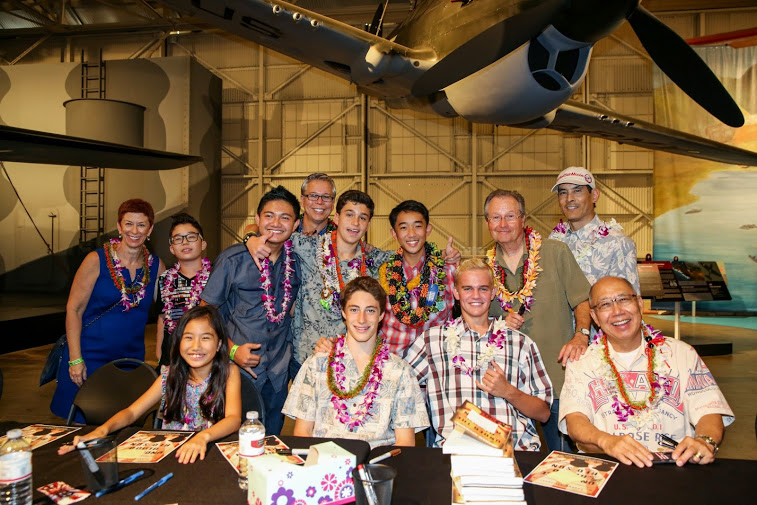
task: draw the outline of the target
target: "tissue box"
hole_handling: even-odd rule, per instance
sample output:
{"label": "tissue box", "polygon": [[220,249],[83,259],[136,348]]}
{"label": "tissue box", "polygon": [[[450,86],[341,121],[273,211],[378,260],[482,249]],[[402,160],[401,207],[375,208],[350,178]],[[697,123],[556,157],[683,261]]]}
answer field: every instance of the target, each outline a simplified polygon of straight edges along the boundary
{"label": "tissue box", "polygon": [[311,446],[304,467],[285,462],[275,455],[264,455],[253,458],[249,461],[248,482],[248,505],[290,504],[303,505],[316,505],[327,502],[331,505],[345,504],[355,501],[355,496],[352,472],[356,464],[356,457],[333,442],[327,442]]}

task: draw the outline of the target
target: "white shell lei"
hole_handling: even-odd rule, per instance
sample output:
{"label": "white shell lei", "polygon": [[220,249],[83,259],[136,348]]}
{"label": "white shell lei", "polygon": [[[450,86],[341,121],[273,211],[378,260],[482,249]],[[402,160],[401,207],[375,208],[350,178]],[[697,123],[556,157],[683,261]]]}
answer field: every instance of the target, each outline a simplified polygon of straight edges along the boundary
{"label": "white shell lei", "polygon": [[470,376],[475,372],[492,361],[496,355],[498,349],[502,349],[508,327],[505,322],[501,317],[493,321],[492,333],[484,349],[478,357],[475,366],[471,367],[465,364],[465,360],[461,355],[461,338],[459,333],[463,326],[463,320],[462,317],[450,322],[445,332],[446,349],[449,354],[453,356],[452,362],[454,367],[459,369],[465,374]]}

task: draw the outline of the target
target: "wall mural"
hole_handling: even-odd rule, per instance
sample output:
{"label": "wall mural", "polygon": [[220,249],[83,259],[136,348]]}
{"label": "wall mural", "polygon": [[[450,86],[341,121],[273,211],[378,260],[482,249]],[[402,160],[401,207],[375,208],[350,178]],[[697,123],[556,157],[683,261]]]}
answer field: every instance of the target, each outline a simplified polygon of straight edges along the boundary
{"label": "wall mural", "polygon": [[[681,261],[724,261],[732,301],[698,302],[696,307],[712,311],[757,312],[757,177],[757,168],[722,164],[656,152],[654,180],[654,260],[670,260],[677,255]],[[737,130],[716,121],[655,69],[654,94],[656,119],[660,124],[757,152],[757,47],[734,49],[730,47],[696,48],[698,52],[739,104],[745,117],[745,125]]]}

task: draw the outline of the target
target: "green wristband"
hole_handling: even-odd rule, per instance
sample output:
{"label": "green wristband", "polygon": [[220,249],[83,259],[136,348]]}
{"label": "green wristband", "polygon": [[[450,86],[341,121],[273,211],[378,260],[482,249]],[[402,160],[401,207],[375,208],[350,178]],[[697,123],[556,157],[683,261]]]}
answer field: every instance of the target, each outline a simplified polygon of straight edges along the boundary
{"label": "green wristband", "polygon": [[239,346],[240,345],[233,345],[229,353],[230,360],[233,361],[237,350],[238,350]]}
{"label": "green wristband", "polygon": [[70,367],[71,367],[79,364],[84,362],[83,358],[82,357],[78,357],[80,358],[74,360],[68,361],[69,368]]}
{"label": "green wristband", "polygon": [[249,239],[250,238],[254,236],[255,237],[259,237],[260,235],[259,233],[250,231],[252,232],[250,232],[246,233],[243,239],[243,243],[245,243],[246,244]]}

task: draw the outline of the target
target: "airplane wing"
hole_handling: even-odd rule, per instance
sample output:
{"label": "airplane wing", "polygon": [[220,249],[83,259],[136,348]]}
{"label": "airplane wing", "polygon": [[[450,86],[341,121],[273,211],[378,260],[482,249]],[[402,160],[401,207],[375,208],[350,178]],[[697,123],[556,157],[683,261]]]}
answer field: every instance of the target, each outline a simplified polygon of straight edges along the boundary
{"label": "airplane wing", "polygon": [[0,125],[0,161],[58,165],[89,166],[107,168],[149,170],[164,170],[178,168],[202,161],[201,157],[142,148],[70,136]]}
{"label": "airplane wing", "polygon": [[571,100],[558,108],[554,119],[548,128],[566,133],[587,135],[654,150],[664,151],[679,155],[699,158],[728,164],[752,166],[757,166],[757,153],[675,130],[614,113],[602,108]]}
{"label": "airplane wing", "polygon": [[[437,60],[437,55],[430,49],[416,49],[407,47],[322,15],[279,0],[161,0],[161,2],[190,17],[186,21],[192,24],[205,23],[259,44],[355,83],[360,92],[388,100],[402,107],[416,108],[408,99],[414,84]],[[554,120],[548,127],[562,132],[595,136],[640,147],[731,164],[757,166],[757,153],[605,111],[599,108],[577,102],[570,101],[557,109]]]}
{"label": "airplane wing", "polygon": [[432,50],[412,49],[330,18],[283,1],[271,0],[161,0],[164,4],[191,17],[185,20],[195,25],[194,19],[211,25],[333,74],[357,84],[362,92],[375,96],[396,97],[409,95],[412,84],[425,70],[436,57]]}

